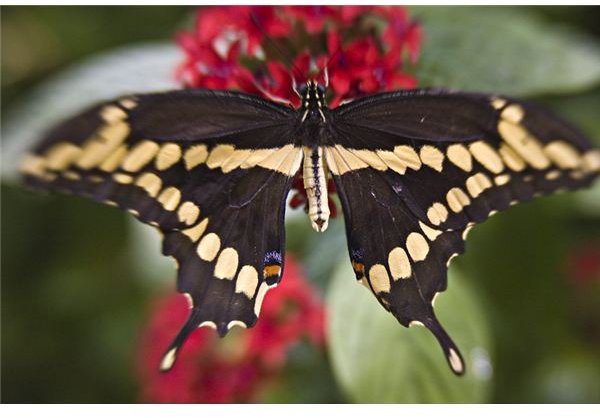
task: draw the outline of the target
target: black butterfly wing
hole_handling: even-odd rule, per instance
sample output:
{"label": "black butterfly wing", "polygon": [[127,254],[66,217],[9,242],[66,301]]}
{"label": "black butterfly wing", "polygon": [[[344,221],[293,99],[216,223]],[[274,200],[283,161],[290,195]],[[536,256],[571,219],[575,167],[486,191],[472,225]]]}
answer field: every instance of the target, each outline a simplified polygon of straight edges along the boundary
{"label": "black butterfly wing", "polygon": [[341,139],[340,146],[357,150],[364,163],[377,170],[396,188],[400,178],[405,201],[417,217],[432,226],[451,229],[459,229],[487,218],[490,213],[505,209],[512,204],[531,199],[534,195],[581,187],[590,184],[600,170],[600,154],[581,133],[552,114],[532,104],[496,96],[429,90],[418,90],[391,93],[364,99],[335,110],[335,125]]}
{"label": "black butterfly wing", "polygon": [[[431,305],[436,293],[445,290],[447,263],[454,254],[463,252],[464,246],[460,231],[443,231],[432,228],[417,219],[401,198],[375,170],[363,169],[350,171],[340,176],[333,175],[343,209],[350,257],[357,279],[372,291],[381,304],[397,318],[402,325],[422,324],[429,328],[439,341],[453,370],[460,374],[465,370],[459,351],[436,319]],[[343,164],[340,158],[329,153],[327,158],[336,158],[335,164]]]}
{"label": "black butterfly wing", "polygon": [[178,290],[188,295],[192,306],[190,317],[167,352],[160,368],[166,370],[172,366],[177,351],[192,330],[200,326],[211,326],[223,335],[233,326],[249,327],[255,324],[265,292],[280,281],[283,265],[283,253],[285,200],[302,159],[302,149],[293,145],[293,113],[287,109],[247,95],[222,92],[195,90],[127,97],[95,107],[57,127],[27,156],[22,165],[26,183],[37,188],[70,192],[113,204],[132,212],[142,221],[156,226],[164,236],[163,253],[175,257],[178,264]]}
{"label": "black butterfly wing", "polygon": [[600,170],[600,153],[576,130],[549,113],[530,104],[496,96],[429,90],[419,90],[390,93],[366,98],[335,109],[332,113],[325,154],[327,163],[336,183],[345,215],[350,255],[358,279],[364,278],[379,300],[405,326],[416,320],[431,329],[440,342],[454,371],[460,373],[465,369],[456,348],[436,321],[431,306],[435,294],[444,290],[447,283],[447,264],[451,257],[464,251],[464,238],[470,227],[514,203],[529,200],[536,194],[581,187],[590,184]]}

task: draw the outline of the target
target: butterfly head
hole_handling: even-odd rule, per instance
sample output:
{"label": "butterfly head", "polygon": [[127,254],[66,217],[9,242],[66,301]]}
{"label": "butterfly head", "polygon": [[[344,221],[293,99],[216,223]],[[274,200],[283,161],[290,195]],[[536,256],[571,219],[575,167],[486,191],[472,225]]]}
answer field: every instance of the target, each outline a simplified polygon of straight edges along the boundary
{"label": "butterfly head", "polygon": [[302,100],[301,109],[303,112],[303,116],[302,121],[319,119],[326,120],[323,110],[327,107],[325,100],[326,87],[313,80],[308,80],[306,84],[300,85],[296,92]]}

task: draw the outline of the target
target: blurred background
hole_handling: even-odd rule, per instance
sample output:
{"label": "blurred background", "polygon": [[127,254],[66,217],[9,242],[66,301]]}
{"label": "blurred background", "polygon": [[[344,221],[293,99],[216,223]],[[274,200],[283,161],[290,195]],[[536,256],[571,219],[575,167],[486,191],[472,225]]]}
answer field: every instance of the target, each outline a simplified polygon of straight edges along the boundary
{"label": "blurred background", "polygon": [[[49,124],[81,109],[86,100],[107,98],[129,91],[154,90],[177,86],[173,72],[184,57],[175,44],[174,35],[193,26],[196,9],[185,7],[2,7],[2,160],[1,241],[1,400],[5,403],[254,402],[525,402],[600,403],[600,182],[590,190],[548,197],[518,206],[475,228],[467,240],[467,253],[452,263],[449,289],[436,304],[436,311],[466,355],[470,371],[460,380],[450,373],[434,339],[422,329],[402,329],[355,280],[348,263],[342,218],[334,219],[327,232],[317,237],[300,211],[292,211],[287,222],[287,250],[293,259],[283,280],[291,285],[271,302],[272,321],[250,336],[239,333],[218,342],[203,329],[192,339],[185,362],[168,377],[155,372],[160,356],[185,316],[185,300],[175,293],[175,267],[160,256],[160,244],[149,227],[140,226],[119,210],[70,196],[33,194],[20,186],[13,170],[15,157]],[[600,7],[488,8],[415,8],[407,10],[424,27],[420,60],[411,70],[421,85],[439,85],[472,90],[495,91],[539,101],[576,124],[600,146]]]}

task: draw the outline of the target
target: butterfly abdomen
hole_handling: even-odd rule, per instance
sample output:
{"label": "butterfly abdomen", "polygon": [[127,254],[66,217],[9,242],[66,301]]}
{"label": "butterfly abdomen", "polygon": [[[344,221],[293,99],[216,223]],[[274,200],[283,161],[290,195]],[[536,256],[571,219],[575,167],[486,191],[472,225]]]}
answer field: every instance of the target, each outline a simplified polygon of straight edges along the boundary
{"label": "butterfly abdomen", "polygon": [[312,227],[318,232],[324,231],[327,227],[330,214],[328,203],[327,182],[323,164],[323,154],[322,147],[315,146],[316,147],[304,147],[303,179],[308,201],[308,215],[310,219]]}

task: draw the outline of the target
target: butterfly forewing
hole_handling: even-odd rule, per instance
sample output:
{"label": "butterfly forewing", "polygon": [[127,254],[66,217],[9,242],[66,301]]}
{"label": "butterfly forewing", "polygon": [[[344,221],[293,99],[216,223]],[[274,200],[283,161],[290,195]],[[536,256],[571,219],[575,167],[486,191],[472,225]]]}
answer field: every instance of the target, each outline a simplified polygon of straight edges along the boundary
{"label": "butterfly forewing", "polygon": [[302,159],[302,150],[293,144],[292,127],[293,114],[287,109],[250,96],[208,91],[195,91],[146,95],[124,98],[95,107],[55,128],[25,160],[22,168],[27,183],[36,188],[67,191],[116,205],[133,213],[141,220],[157,227],[164,234],[163,251],[178,261],[178,290],[189,296],[192,307],[189,319],[169,349],[160,367],[166,370],[172,366],[177,351],[192,330],[200,326],[211,326],[223,335],[233,326],[249,327],[255,324],[265,292],[280,281],[283,267],[283,226],[286,197]]}
{"label": "butterfly forewing", "polygon": [[[461,229],[474,222],[480,222],[496,211],[502,210],[517,202],[529,200],[535,195],[562,189],[573,189],[590,184],[600,170],[600,154],[578,131],[546,111],[530,104],[502,97],[426,90],[419,90],[386,94],[357,101],[334,111],[334,138],[329,158],[345,156],[349,164],[340,168],[339,172],[366,167],[377,170],[391,187],[400,190],[399,194],[417,217],[431,226],[438,226],[444,229]],[[332,172],[337,174],[334,160]]]}

